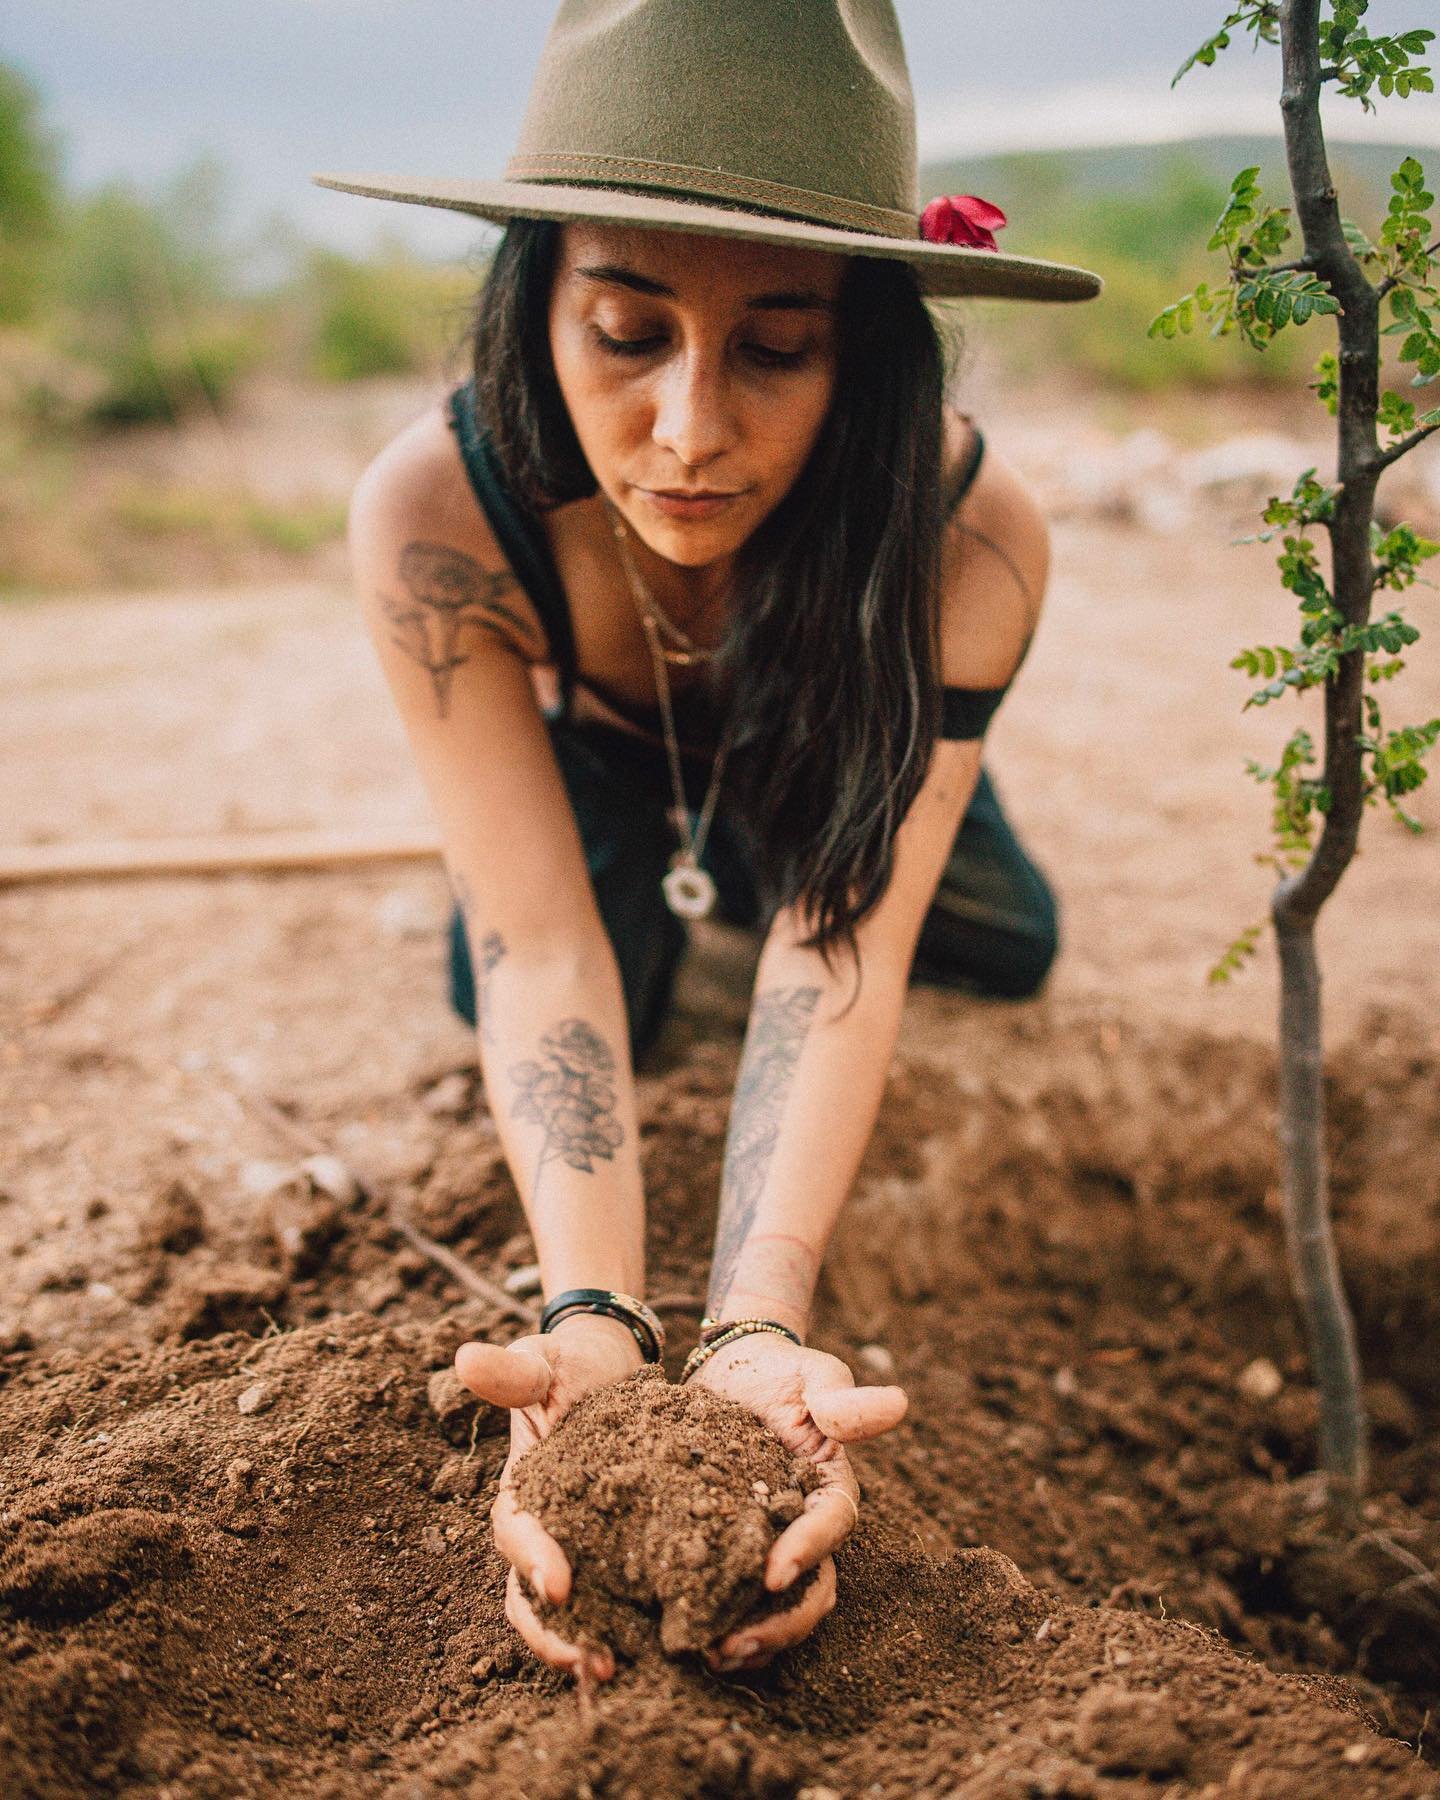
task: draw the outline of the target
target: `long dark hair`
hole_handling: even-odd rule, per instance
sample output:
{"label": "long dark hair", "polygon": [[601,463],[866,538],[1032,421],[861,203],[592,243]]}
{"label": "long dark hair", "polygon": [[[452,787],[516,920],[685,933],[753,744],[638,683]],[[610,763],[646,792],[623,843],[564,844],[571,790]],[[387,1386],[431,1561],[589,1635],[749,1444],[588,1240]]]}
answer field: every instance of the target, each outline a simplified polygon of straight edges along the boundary
{"label": "long dark hair", "polygon": [[[818,950],[829,967],[837,944],[854,953],[856,927],[881,899],[892,873],[896,829],[925,777],[941,722],[938,613],[945,350],[910,267],[899,261],[852,257],[842,281],[837,322],[838,365],[832,403],[801,476],[737,555],[738,599],[716,672],[729,680],[737,711],[727,793],[751,843],[766,909],[799,903],[811,928],[803,944]],[[472,330],[478,411],[514,490],[540,509],[597,491],[558,386],[549,345],[549,301],[560,231],[555,222],[516,218],[505,230],[478,297]]]}

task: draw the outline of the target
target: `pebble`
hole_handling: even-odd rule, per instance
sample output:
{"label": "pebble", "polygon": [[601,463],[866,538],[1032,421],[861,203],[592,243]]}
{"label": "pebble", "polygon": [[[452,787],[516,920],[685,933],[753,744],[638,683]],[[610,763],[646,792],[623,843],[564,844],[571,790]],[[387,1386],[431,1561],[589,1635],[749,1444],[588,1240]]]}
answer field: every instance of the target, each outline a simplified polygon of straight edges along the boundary
{"label": "pebble", "polygon": [[344,1207],[352,1205],[360,1195],[360,1184],[348,1166],[337,1156],[322,1153],[306,1157],[299,1166],[315,1188]]}
{"label": "pebble", "polygon": [[522,1298],[538,1293],[541,1288],[541,1273],[539,1265],[534,1263],[524,1265],[512,1271],[504,1278],[503,1285],[505,1292],[513,1296]]}
{"label": "pebble", "polygon": [[246,1388],[238,1397],[236,1403],[238,1411],[243,1415],[252,1415],[265,1409],[273,1403],[273,1395],[265,1382],[257,1381]]}
{"label": "pebble", "polygon": [[1237,1379],[1237,1387],[1243,1396],[1257,1402],[1264,1403],[1274,1399],[1280,1392],[1284,1384],[1282,1376],[1273,1362],[1266,1357],[1255,1358],[1244,1368]]}
{"label": "pebble", "polygon": [[294,1166],[271,1160],[251,1159],[242,1163],[238,1172],[239,1185],[244,1193],[261,1199],[291,1184],[296,1176]]}
{"label": "pebble", "polygon": [[429,1089],[422,1101],[423,1109],[430,1115],[436,1117],[457,1117],[470,1110],[470,1082],[465,1074],[455,1071],[443,1077]]}
{"label": "pebble", "polygon": [[891,1352],[883,1345],[876,1343],[867,1343],[859,1348],[856,1354],[856,1367],[869,1381],[882,1384],[889,1384],[895,1381],[897,1373],[897,1364]]}

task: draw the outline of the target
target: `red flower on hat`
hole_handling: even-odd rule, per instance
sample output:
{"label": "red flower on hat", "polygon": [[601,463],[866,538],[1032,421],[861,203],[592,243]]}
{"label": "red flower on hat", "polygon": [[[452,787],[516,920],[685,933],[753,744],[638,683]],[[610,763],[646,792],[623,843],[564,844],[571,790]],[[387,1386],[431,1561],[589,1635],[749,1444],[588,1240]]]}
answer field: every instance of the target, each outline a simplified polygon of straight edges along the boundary
{"label": "red flower on hat", "polygon": [[920,236],[928,242],[947,243],[993,250],[998,248],[992,233],[1007,223],[1006,215],[995,205],[975,195],[940,196],[929,203],[921,216]]}

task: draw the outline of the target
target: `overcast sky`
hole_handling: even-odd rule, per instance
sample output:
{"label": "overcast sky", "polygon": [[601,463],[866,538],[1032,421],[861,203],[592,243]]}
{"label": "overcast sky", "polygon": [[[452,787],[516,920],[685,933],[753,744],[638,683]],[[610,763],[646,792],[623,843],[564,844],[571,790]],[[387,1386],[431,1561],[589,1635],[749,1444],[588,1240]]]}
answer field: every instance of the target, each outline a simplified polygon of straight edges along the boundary
{"label": "overcast sky", "polygon": [[[384,224],[432,253],[458,252],[475,237],[476,222],[419,207],[393,205],[314,189],[306,179],[313,169],[498,177],[516,135],[538,53],[554,7],[546,0],[81,0],[15,0],[0,30],[0,55],[36,82],[64,139],[69,179],[83,187],[117,175],[153,183],[203,150],[217,153],[232,171],[238,215],[285,212],[309,234],[357,250]],[[922,157],[1022,147],[1158,140],[1198,130],[1272,128],[1278,119],[1279,51],[1238,39],[1213,68],[1192,70],[1173,91],[1168,84],[1177,66],[1225,18],[1227,0],[987,0],[897,0],[916,95]],[[1326,101],[1330,135],[1371,133],[1420,147],[1440,144],[1440,98],[1378,101],[1378,122],[1353,102]],[[1434,0],[1372,0],[1371,33],[1440,24]]]}

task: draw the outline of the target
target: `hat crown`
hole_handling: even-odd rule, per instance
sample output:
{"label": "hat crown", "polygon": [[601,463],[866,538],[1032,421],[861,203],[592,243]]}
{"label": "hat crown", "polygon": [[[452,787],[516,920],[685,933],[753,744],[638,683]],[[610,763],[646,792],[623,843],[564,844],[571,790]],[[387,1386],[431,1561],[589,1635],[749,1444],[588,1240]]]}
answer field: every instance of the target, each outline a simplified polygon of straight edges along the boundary
{"label": "hat crown", "polygon": [[744,206],[820,223],[911,236],[917,227],[918,177],[913,97],[899,27],[891,0],[563,0],[543,48],[514,156],[505,169],[508,180],[625,187]]}

